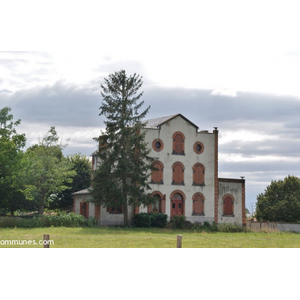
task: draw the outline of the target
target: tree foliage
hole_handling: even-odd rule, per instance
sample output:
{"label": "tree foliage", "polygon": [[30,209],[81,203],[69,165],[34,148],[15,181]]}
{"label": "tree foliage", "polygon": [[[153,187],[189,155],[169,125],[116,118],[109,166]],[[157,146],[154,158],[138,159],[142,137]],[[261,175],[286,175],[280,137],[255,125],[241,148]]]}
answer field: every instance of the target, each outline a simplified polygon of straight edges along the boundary
{"label": "tree foliage", "polygon": [[0,110],[0,192],[0,205],[2,209],[8,209],[12,214],[14,210],[19,208],[23,200],[21,192],[22,184],[20,174],[21,170],[20,166],[23,158],[23,153],[21,149],[25,146],[26,140],[25,134],[18,134],[16,128],[21,122],[21,120],[13,121],[13,115],[9,113],[12,110],[8,107],[5,107]]}
{"label": "tree foliage", "polygon": [[91,187],[91,163],[89,159],[85,156],[80,154],[73,154],[75,155],[70,155],[65,158],[72,164],[72,169],[77,173],[73,178],[72,183],[65,183],[69,188],[56,195],[56,197],[52,198],[52,202],[50,204],[50,208],[61,208],[63,209],[69,207],[73,204],[73,198],[72,193]]}
{"label": "tree foliage", "polygon": [[110,74],[101,85],[101,94],[103,98],[102,104],[100,107],[100,115],[104,115],[106,119],[105,123],[106,127],[100,142],[99,157],[101,163],[94,176],[91,193],[96,204],[102,204],[107,207],[118,207],[123,209],[124,217],[124,226],[128,226],[128,205],[137,206],[148,203],[149,197],[147,192],[150,188],[147,182],[151,165],[152,159],[149,155],[149,150],[145,141],[145,133],[143,129],[145,125],[142,120],[147,114],[150,108],[150,106],[140,113],[139,112],[145,101],[140,100],[143,94],[140,90],[142,86],[142,77],[136,74],[128,76],[124,70]]}
{"label": "tree foliage", "polygon": [[257,198],[256,209],[256,218],[259,220],[263,220],[275,222],[300,222],[300,178],[293,176],[287,176],[284,180],[272,181],[270,185],[266,189],[264,193],[259,194]]}
{"label": "tree foliage", "polygon": [[38,207],[39,214],[43,214],[44,209],[51,201],[53,196],[55,196],[65,190],[71,188],[68,184],[72,183],[72,179],[77,173],[72,169],[73,165],[63,156],[62,151],[64,147],[59,140],[55,127],[51,127],[40,143],[27,149],[27,166],[26,170],[27,174],[26,188],[24,191],[26,198],[35,202]]}

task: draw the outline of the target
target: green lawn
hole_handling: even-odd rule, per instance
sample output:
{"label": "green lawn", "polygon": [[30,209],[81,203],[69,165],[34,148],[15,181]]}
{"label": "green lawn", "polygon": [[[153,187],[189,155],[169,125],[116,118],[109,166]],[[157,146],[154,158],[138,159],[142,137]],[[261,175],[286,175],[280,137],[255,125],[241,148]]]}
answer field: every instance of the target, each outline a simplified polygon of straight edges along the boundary
{"label": "green lawn", "polygon": [[[182,242],[183,248],[296,248],[300,247],[300,234],[284,232],[260,233],[211,233],[187,231],[183,230],[153,229],[134,229],[112,228],[79,228],[54,227],[50,228],[44,228],[26,229],[22,228],[6,229],[0,228],[0,248],[10,247],[15,248],[33,247],[34,248],[41,248],[44,246],[38,242],[43,239],[43,234],[49,234],[54,243],[50,248],[175,248],[178,234],[183,235]],[[28,245],[31,240],[32,245]],[[34,240],[36,244],[33,245]],[[21,243],[21,245],[16,244]]]}

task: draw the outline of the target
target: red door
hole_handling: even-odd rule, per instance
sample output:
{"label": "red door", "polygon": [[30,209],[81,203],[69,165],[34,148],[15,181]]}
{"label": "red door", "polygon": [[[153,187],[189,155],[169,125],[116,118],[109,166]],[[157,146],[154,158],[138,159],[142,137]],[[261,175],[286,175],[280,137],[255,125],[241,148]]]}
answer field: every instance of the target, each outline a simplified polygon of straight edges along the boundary
{"label": "red door", "polygon": [[176,215],[181,216],[179,215],[183,215],[183,200],[182,196],[178,193],[176,193],[173,197],[171,203],[171,217]]}

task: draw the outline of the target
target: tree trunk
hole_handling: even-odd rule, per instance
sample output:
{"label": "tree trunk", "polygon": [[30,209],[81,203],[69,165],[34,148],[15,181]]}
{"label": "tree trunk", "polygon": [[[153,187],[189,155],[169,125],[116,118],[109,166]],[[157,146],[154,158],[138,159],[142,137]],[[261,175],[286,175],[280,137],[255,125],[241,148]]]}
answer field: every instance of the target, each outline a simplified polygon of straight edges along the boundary
{"label": "tree trunk", "polygon": [[128,225],[128,210],[127,201],[125,201],[124,206],[123,212],[124,214],[124,227],[128,227],[129,223]]}
{"label": "tree trunk", "polygon": [[40,204],[38,208],[38,214],[41,215],[43,214],[44,210],[44,204]]}
{"label": "tree trunk", "polygon": [[124,227],[128,227],[128,211],[127,198],[128,198],[126,190],[126,179],[127,178],[123,177],[123,202],[122,200],[123,204],[123,209],[124,223]]}

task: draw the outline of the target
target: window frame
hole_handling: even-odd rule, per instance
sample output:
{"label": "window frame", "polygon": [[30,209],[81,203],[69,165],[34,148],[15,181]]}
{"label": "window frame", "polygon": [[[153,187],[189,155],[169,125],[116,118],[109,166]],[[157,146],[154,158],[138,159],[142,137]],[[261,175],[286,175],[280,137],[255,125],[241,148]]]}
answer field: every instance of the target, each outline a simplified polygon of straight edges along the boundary
{"label": "window frame", "polygon": [[[232,217],[236,216],[234,214],[234,206],[235,206],[234,204],[235,200],[233,196],[231,194],[227,194],[223,196],[222,200],[223,208],[223,212],[222,216],[227,217]],[[224,212],[228,211],[228,207],[227,206],[229,205],[228,202],[229,201],[231,201],[230,206],[231,204],[230,210],[231,208],[232,214],[227,214]],[[226,202],[226,201],[228,198],[229,200]]]}
{"label": "window frame", "polygon": [[[164,144],[162,140],[160,139],[154,139],[152,143],[152,147],[154,151],[159,152],[163,150],[164,146]],[[155,146],[158,141],[161,145],[161,147],[159,149]]]}
{"label": "window frame", "polygon": [[[182,163],[177,161],[178,162],[175,162],[172,166],[172,185],[185,185],[184,180],[184,172],[185,168],[183,164]],[[175,182],[175,175],[178,173],[175,173],[175,168],[179,167],[177,166],[181,167],[182,173],[182,181],[178,180],[179,181],[181,182]]]}
{"label": "window frame", "polygon": [[[193,149],[196,154],[200,154],[203,153],[204,149],[204,146],[202,142],[198,141],[194,143]],[[198,152],[197,149],[197,145],[200,145],[201,147],[201,148]]]}
{"label": "window frame", "polygon": [[[163,175],[164,167],[164,166],[162,162],[158,160],[156,160],[152,162],[153,167],[158,164],[160,169],[161,170],[152,170],[151,175],[151,184],[164,184],[163,179],[164,173]],[[158,181],[154,181],[153,178],[155,172],[160,172],[160,177],[159,175],[160,180]]]}
{"label": "window frame", "polygon": [[[192,215],[195,216],[205,216],[205,198],[203,194],[199,192],[198,192],[194,194],[192,198],[193,202],[193,208],[192,206],[193,211]],[[202,201],[203,205],[202,203],[202,213],[195,212],[195,201]],[[202,197],[201,198],[201,200],[195,199],[198,196]]]}
{"label": "window frame", "polygon": [[156,194],[159,198],[159,211],[153,211],[153,203],[149,204],[147,208],[147,212],[150,213],[150,212],[159,213],[165,213],[165,207],[166,199],[166,195],[164,195],[159,191],[155,191],[151,193],[151,197],[155,197]]}
{"label": "window frame", "polygon": [[[178,131],[176,132],[172,135],[173,142],[172,147],[172,155],[185,155],[185,137],[183,133]],[[179,147],[182,147],[182,149],[181,153],[177,152],[176,149],[178,146],[178,144],[177,144],[175,139],[177,135],[180,135],[182,139],[182,145]]]}
{"label": "window frame", "polygon": [[[192,169],[193,171],[193,186],[205,186],[205,169],[204,165],[200,163],[196,163],[196,165],[195,163]],[[195,182],[196,176],[196,170],[199,166],[202,170],[202,175],[203,179],[202,183],[199,183]]]}

